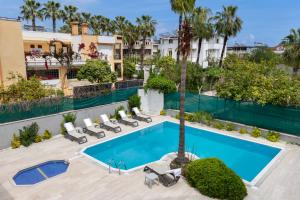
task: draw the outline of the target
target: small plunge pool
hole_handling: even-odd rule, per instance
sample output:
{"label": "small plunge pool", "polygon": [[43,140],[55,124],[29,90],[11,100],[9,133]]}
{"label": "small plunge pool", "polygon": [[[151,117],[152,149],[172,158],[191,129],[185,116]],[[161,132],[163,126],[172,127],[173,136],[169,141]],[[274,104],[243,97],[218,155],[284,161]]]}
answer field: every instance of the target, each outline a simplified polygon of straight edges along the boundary
{"label": "small plunge pool", "polygon": [[62,160],[53,160],[55,161],[50,161],[36,165],[20,171],[13,177],[13,179],[16,185],[24,186],[29,185],[33,185],[53,177],[66,172],[69,166],[69,162]]}

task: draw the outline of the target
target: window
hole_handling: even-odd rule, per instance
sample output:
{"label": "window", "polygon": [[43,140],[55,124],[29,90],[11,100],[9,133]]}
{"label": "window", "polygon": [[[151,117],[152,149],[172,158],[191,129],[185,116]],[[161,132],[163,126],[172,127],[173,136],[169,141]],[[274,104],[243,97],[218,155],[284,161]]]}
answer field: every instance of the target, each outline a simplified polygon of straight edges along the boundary
{"label": "window", "polygon": [[168,56],[172,57],[173,54],[172,49],[169,49],[168,54]]}
{"label": "window", "polygon": [[71,68],[73,69],[69,69],[67,75],[67,79],[75,79],[77,77],[77,73],[79,69],[77,68]]}
{"label": "window", "polygon": [[217,38],[216,43],[219,44],[219,39],[218,40]]}
{"label": "window", "polygon": [[58,69],[49,69],[47,70],[27,70],[27,77],[29,78],[35,76],[41,79],[42,80],[46,80],[59,79],[59,73]]}
{"label": "window", "polygon": [[122,76],[122,68],[120,63],[117,63],[114,65],[115,71],[117,74],[118,78],[121,78]]}
{"label": "window", "polygon": [[30,48],[33,49],[35,48],[35,45],[30,45]]}
{"label": "window", "polygon": [[173,39],[169,39],[169,44],[173,44]]}
{"label": "window", "polygon": [[42,45],[38,45],[38,49],[42,49]]}

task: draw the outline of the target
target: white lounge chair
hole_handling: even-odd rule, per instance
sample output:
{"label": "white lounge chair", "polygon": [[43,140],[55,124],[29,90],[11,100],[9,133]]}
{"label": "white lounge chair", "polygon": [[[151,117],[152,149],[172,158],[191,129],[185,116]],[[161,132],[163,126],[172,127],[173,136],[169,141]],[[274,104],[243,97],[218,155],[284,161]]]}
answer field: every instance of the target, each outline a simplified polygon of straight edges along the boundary
{"label": "white lounge chair", "polygon": [[86,132],[92,136],[96,136],[98,139],[102,138],[106,136],[103,130],[101,130],[99,125],[95,123],[94,124],[90,118],[88,118],[83,120],[85,125],[85,128]]}
{"label": "white lounge chair", "polygon": [[148,123],[152,122],[152,118],[150,116],[142,114],[138,108],[136,107],[135,107],[132,109],[135,115],[133,117],[138,120],[140,121],[144,121]]}
{"label": "white lounge chair", "polygon": [[65,137],[71,140],[72,141],[76,141],[80,144],[86,143],[87,142],[87,138],[81,134],[83,134],[83,132],[82,128],[78,127],[75,128],[73,124],[70,121],[69,123],[65,123],[64,126],[67,132],[66,133]]}
{"label": "white lounge chair", "polygon": [[116,133],[121,132],[121,128],[118,124],[114,123],[111,122],[106,114],[104,114],[100,115],[100,116],[102,123],[101,125],[106,129],[108,130],[112,130]]}
{"label": "white lounge chair", "polygon": [[121,119],[119,121],[124,124],[126,125],[130,125],[131,126],[136,127],[138,126],[138,122],[137,121],[132,119],[133,118],[129,118],[127,114],[126,114],[124,110],[119,110],[121,111],[118,111],[119,116],[120,114]]}

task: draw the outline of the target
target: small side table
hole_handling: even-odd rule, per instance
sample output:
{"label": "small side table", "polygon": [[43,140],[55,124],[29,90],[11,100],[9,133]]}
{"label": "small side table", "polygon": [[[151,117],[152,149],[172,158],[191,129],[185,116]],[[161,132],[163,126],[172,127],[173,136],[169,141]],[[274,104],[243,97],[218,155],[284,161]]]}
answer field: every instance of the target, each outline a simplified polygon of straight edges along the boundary
{"label": "small side table", "polygon": [[151,189],[152,187],[152,185],[156,183],[157,184],[159,185],[159,177],[154,173],[148,173],[150,174],[146,174],[145,177],[145,182],[143,183],[147,184]]}

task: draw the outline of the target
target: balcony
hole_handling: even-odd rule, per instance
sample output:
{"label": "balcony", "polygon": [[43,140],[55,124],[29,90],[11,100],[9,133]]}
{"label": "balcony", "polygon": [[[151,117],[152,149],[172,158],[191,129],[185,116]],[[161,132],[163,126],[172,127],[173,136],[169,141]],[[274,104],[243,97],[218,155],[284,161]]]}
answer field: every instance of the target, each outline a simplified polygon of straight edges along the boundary
{"label": "balcony", "polygon": [[[62,66],[60,62],[54,58],[49,59],[39,58],[30,58],[26,57],[26,59],[25,63],[27,68],[43,69],[52,68],[58,68]],[[73,60],[72,65],[73,66],[80,66],[86,63],[86,61],[79,59],[75,59],[77,60]]]}

